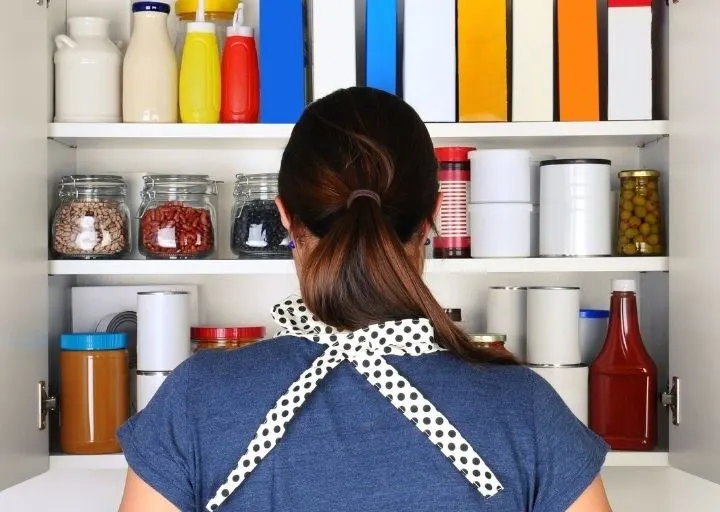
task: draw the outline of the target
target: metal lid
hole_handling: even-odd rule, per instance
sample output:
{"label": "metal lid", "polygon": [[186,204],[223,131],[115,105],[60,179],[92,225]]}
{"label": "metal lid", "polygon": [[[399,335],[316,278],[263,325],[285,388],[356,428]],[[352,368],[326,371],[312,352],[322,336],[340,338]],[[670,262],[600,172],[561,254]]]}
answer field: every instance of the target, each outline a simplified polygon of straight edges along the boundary
{"label": "metal lid", "polygon": [[191,328],[191,339],[203,342],[211,342],[231,340],[258,340],[264,338],[265,334],[265,328],[256,326],[246,327],[208,327],[200,326]]}
{"label": "metal lid", "polygon": [[119,350],[127,348],[127,333],[74,333],[72,334],[62,334],[60,340],[61,350],[74,351],[96,351]]}
{"label": "metal lid", "polygon": [[498,334],[486,333],[484,334],[474,334],[470,335],[471,341],[475,343],[494,343],[505,344],[507,336],[504,334]]}
{"label": "metal lid", "polygon": [[528,288],[529,287],[515,286],[492,286],[487,289],[496,290],[527,290]]}
{"label": "metal lid", "polygon": [[125,197],[127,194],[127,185],[122,177],[114,175],[69,175],[61,178],[58,182],[57,189],[59,197],[64,198],[69,198],[83,196],[116,196]]}
{"label": "metal lid", "polygon": [[580,287],[559,287],[551,286],[531,286],[533,287],[528,287],[529,290],[580,290]]}
{"label": "metal lid", "polygon": [[141,195],[142,198],[151,197],[156,193],[163,194],[191,194],[217,196],[217,182],[213,180],[207,175],[178,175],[150,174],[143,176],[144,185]]}
{"label": "metal lid", "polygon": [[561,159],[545,160],[540,162],[540,166],[560,165],[581,164],[588,164],[611,165],[611,161],[606,159],[588,158],[590,159]]}
{"label": "metal lid", "polygon": [[235,176],[236,180],[233,195],[236,197],[251,195],[269,196],[269,198],[274,198],[278,193],[278,173],[244,174],[240,173]]}
{"label": "metal lid", "polygon": [[583,363],[577,364],[529,364],[529,363],[525,365],[530,368],[566,368],[570,369],[575,368],[584,368],[589,366]]}
{"label": "metal lid", "polygon": [[622,178],[645,177],[659,177],[660,175],[659,171],[648,169],[642,169],[640,170],[626,170],[618,172],[618,177],[622,179]]}
{"label": "metal lid", "polygon": [[136,294],[141,295],[189,295],[189,291],[171,291],[165,290],[167,291],[151,291],[139,292]]}

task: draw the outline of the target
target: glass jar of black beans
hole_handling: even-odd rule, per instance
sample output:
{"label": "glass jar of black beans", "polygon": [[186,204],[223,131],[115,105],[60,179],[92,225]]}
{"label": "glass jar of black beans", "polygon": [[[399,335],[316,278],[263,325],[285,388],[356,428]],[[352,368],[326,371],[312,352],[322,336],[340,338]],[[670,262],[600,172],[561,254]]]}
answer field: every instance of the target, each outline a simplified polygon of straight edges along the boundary
{"label": "glass jar of black beans", "polygon": [[289,235],[282,225],[279,212],[274,201],[278,193],[278,174],[257,174],[253,175],[237,174],[234,192],[235,202],[232,211],[231,246],[233,253],[242,259],[283,259],[291,257],[289,246]]}

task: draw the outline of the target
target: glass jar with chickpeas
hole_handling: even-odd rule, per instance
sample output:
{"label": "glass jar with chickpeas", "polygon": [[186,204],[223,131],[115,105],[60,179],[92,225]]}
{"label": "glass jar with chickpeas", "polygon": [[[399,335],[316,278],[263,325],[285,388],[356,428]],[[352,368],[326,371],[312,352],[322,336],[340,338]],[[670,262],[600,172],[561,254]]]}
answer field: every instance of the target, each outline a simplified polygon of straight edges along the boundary
{"label": "glass jar with chickpeas", "polygon": [[622,256],[654,256],[663,255],[665,251],[662,224],[662,215],[659,184],[659,172],[652,170],[627,170],[617,173],[620,180],[620,194],[618,202],[618,212],[617,253]]}

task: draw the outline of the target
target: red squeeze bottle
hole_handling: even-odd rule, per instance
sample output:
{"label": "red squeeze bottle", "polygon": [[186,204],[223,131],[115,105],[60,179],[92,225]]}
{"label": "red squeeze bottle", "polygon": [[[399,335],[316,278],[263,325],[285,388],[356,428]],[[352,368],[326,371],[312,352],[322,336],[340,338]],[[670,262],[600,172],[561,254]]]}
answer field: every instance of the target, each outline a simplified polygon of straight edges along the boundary
{"label": "red squeeze bottle", "polygon": [[590,402],[589,415],[590,428],[599,435],[615,450],[652,450],[657,442],[657,370],[642,341],[639,326],[634,280],[614,280],[611,301],[610,317],[606,340],[600,352],[590,368],[589,393]]}
{"label": "red squeeze bottle", "polygon": [[223,51],[221,75],[222,79],[221,91],[221,110],[220,117],[222,123],[257,123],[259,118],[259,71],[257,51],[252,28],[247,26],[243,26],[243,8],[241,4],[235,14],[233,25],[227,28],[227,37]]}

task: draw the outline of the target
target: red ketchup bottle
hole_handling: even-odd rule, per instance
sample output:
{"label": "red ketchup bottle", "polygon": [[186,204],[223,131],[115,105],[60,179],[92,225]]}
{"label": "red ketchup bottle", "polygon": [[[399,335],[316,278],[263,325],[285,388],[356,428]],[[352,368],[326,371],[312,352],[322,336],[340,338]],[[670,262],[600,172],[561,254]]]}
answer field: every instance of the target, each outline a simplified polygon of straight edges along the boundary
{"label": "red ketchup bottle", "polygon": [[221,92],[221,123],[257,123],[259,118],[259,71],[257,51],[252,28],[247,26],[243,26],[243,7],[241,3],[235,14],[233,25],[227,28],[227,37],[223,52],[221,75],[222,79]]}
{"label": "red ketchup bottle", "polygon": [[652,450],[657,442],[657,368],[643,345],[639,327],[634,280],[614,280],[611,300],[610,317],[606,340],[600,352],[590,368],[589,394],[590,402],[589,418],[590,428],[599,435],[615,450]]}

